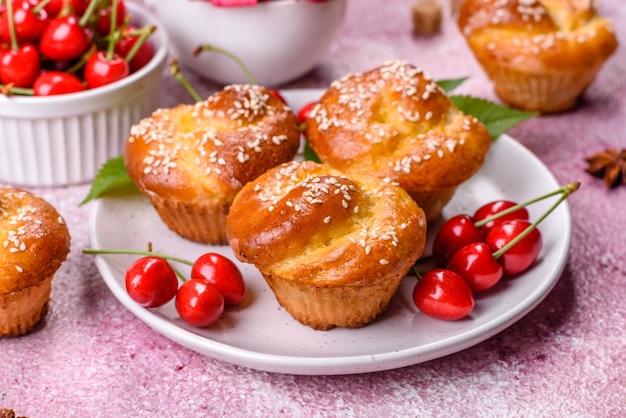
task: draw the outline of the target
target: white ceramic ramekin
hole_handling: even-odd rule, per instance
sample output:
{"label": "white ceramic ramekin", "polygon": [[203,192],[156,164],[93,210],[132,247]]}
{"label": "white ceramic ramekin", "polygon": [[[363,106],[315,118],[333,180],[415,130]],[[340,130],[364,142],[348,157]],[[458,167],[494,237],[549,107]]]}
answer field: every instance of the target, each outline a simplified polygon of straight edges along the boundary
{"label": "white ceramic ramekin", "polygon": [[199,44],[210,44],[228,50],[245,63],[258,83],[267,86],[277,86],[302,76],[322,60],[338,34],[345,15],[348,0],[329,0],[322,2],[295,0],[268,1],[245,7],[218,7],[208,1],[190,0],[143,0],[156,14],[168,33],[175,53],[181,64],[206,78],[222,84],[243,83],[248,81],[243,71],[232,59],[221,54],[206,52],[194,57],[193,52]]}
{"label": "white ceramic ramekin", "polygon": [[127,7],[135,25],[155,24],[158,28],[149,39],[156,53],[151,61],[138,71],[118,82],[99,88],[71,94],[44,97],[6,96],[0,95],[0,181],[21,186],[57,186],[81,183],[91,181],[104,162],[121,154],[131,126],[154,111],[158,105],[158,97],[163,69],[167,59],[168,36],[154,16],[141,6],[128,2]]}

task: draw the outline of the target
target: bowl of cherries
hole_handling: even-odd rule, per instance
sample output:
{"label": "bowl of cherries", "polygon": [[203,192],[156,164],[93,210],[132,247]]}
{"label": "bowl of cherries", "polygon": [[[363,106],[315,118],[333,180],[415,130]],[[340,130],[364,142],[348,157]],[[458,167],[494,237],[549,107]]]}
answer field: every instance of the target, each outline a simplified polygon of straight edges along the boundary
{"label": "bowl of cherries", "polygon": [[125,140],[132,125],[155,110],[158,105],[161,75],[167,59],[168,37],[158,21],[144,7],[126,0],[6,0],[0,5],[0,181],[23,186],[60,186],[90,181],[106,161],[121,154]]}

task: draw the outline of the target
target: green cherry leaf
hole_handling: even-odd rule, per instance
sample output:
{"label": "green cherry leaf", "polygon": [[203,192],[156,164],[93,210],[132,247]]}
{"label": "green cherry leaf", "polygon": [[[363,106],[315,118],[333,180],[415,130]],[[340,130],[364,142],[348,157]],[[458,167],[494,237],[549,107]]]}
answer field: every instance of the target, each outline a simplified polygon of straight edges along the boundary
{"label": "green cherry leaf", "polygon": [[92,183],[91,188],[88,194],[80,204],[83,205],[92,200],[96,199],[109,192],[114,190],[118,190],[124,188],[135,188],[134,184],[127,173],[123,158],[121,155],[105,162],[96,175]]}
{"label": "green cherry leaf", "polygon": [[526,120],[539,115],[539,112],[532,112],[516,110],[487,100],[470,96],[454,95],[449,97],[456,107],[465,113],[475,117],[486,126],[492,138],[496,138],[518,124]]}
{"label": "green cherry leaf", "polygon": [[465,82],[469,77],[461,77],[463,78],[451,79],[445,79],[437,81],[437,84],[447,93],[451,92]]}
{"label": "green cherry leaf", "polygon": [[318,163],[322,162],[321,161],[318,156],[315,152],[311,147],[308,140],[305,140],[303,154],[305,160],[308,161],[313,161]]}

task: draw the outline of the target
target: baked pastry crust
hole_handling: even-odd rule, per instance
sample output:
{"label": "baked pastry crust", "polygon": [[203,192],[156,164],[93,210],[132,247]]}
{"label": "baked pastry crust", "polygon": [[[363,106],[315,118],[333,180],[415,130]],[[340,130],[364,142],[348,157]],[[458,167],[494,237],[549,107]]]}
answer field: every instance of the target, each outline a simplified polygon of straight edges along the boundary
{"label": "baked pastry crust", "polygon": [[254,85],[230,85],[211,96],[207,100],[190,105],[181,104],[171,109],[161,109],[132,128],[125,149],[125,162],[129,176],[155,207],[161,218],[173,231],[190,240],[223,245],[226,241],[223,225],[231,203],[241,187],[271,167],[294,158],[299,146],[300,132],[297,119],[292,110],[266,88]]}
{"label": "baked pastry crust", "polygon": [[0,336],[16,336],[25,334],[33,328],[46,313],[50,294],[52,278],[66,258],[70,250],[70,237],[66,224],[55,208],[43,199],[25,190],[0,186]]}
{"label": "baked pastry crust", "polygon": [[460,8],[458,24],[477,60],[494,83],[495,91],[503,101],[515,107],[547,113],[568,110],[575,106],[579,97],[592,82],[607,59],[614,53],[618,45],[611,21],[597,14],[594,1],[586,0],[466,0]]}
{"label": "baked pastry crust", "polygon": [[367,176],[349,176],[327,165],[307,161],[286,163],[268,171],[244,187],[236,197],[227,220],[227,232],[229,243],[238,259],[256,265],[274,292],[279,303],[299,321],[316,329],[328,329],[334,327],[360,327],[376,319],[387,307],[401,280],[423,251],[426,233],[426,220],[423,212],[403,189]]}
{"label": "baked pastry crust", "polygon": [[392,61],[362,74],[350,74],[332,84],[312,110],[306,122],[306,135],[312,148],[322,161],[349,174],[369,175],[399,185],[409,193],[424,210],[429,221],[436,219],[458,185],[472,176],[482,165],[492,141],[486,128],[472,116],[466,115],[456,108],[436,82],[420,69],[406,62]]}

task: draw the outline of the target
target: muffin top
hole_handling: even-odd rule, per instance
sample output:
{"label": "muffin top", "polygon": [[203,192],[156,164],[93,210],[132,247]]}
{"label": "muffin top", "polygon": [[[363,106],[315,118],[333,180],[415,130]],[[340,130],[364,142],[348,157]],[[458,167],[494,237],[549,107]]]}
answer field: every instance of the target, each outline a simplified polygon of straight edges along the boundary
{"label": "muffin top", "polygon": [[426,223],[424,213],[403,189],[368,176],[347,175],[327,165],[310,162],[295,161],[277,166],[246,185],[236,197],[228,216],[226,226],[229,243],[237,257],[242,261],[253,264],[263,272],[268,272],[288,280],[301,281],[318,286],[343,285],[364,285],[390,275],[404,274],[422,253],[425,241]]}
{"label": "muffin top", "polygon": [[614,52],[618,45],[615,37],[612,23],[607,19],[598,15],[595,6],[596,1],[586,0],[466,0],[460,7],[458,21],[459,27],[480,61],[489,60],[497,61],[503,67],[530,73],[540,73],[598,66],[606,60]]}
{"label": "muffin top", "polygon": [[307,127],[306,133],[311,146],[323,162],[348,173],[365,174],[397,183],[405,189],[451,187],[460,184],[476,172],[482,165],[492,142],[487,129],[473,117],[464,114],[456,108],[436,82],[420,69],[406,62],[392,61],[365,73],[350,74],[334,82],[312,110],[306,123]]}
{"label": "muffin top", "polygon": [[70,251],[70,236],[66,225],[63,219],[56,209],[43,199],[25,190],[0,186],[0,294],[6,294],[24,289],[37,284],[56,272]]}
{"label": "muffin top", "polygon": [[201,102],[190,105],[181,104],[171,109],[161,109],[132,127],[125,149],[125,163],[130,177],[144,193],[152,193],[163,196],[173,196],[185,203],[208,199],[218,204],[228,205],[242,186],[272,166],[293,159],[299,146],[300,134],[297,119],[292,110],[266,88],[255,85],[230,85]]}

